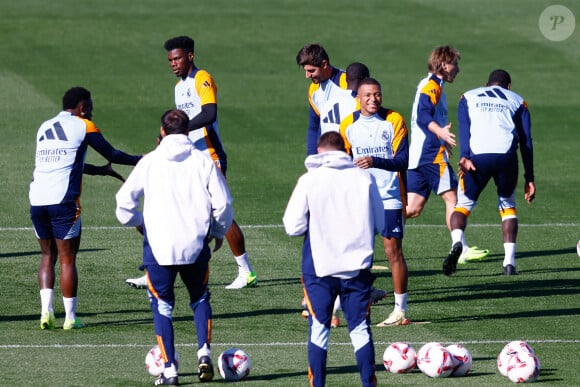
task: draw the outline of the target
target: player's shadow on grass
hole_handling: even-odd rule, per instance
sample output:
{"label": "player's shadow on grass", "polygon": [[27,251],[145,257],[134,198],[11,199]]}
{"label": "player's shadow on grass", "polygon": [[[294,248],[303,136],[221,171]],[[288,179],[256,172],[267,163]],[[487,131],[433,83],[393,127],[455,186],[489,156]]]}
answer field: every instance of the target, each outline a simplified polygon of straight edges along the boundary
{"label": "player's shadow on grass", "polygon": [[[452,286],[440,288],[432,288],[414,291],[418,294],[424,293],[430,297],[416,300],[413,303],[449,302],[458,301],[474,301],[510,298],[511,299],[522,297],[528,298],[533,297],[543,297],[565,295],[575,295],[580,294],[580,283],[574,279],[548,279],[546,280],[532,280],[509,282],[486,283],[480,284]],[[568,271],[579,269],[571,267]]]}
{"label": "player's shadow on grass", "polygon": [[[535,251],[522,251],[516,252],[516,261],[523,259],[534,258],[559,255],[572,254],[576,253],[576,249],[572,248],[566,248],[564,249],[559,249]],[[407,260],[418,259],[423,259],[436,261],[440,262],[432,270],[425,270],[409,271],[409,276],[422,277],[434,275],[442,275],[441,264],[448,254],[444,253],[436,256],[422,257],[407,257]],[[464,270],[477,269],[477,265],[494,263],[493,264],[503,261],[504,255],[503,251],[501,252],[491,253],[481,261],[471,262],[465,265],[458,265],[458,273]],[[380,277],[390,278],[390,272],[374,272]],[[504,275],[500,263],[498,267],[497,275]],[[555,268],[554,271],[561,271],[566,269],[560,268]],[[486,274],[482,274],[481,276],[488,275]]]}
{"label": "player's shadow on grass", "polygon": [[[6,253],[0,253],[0,259],[7,258],[14,258],[21,257],[36,256],[40,259],[40,248],[39,250],[31,251],[20,252]],[[93,252],[109,250],[111,249],[80,249],[78,254],[81,254],[87,252]]]}
{"label": "player's shadow on grass", "polygon": [[[290,285],[301,284],[300,277],[284,278],[277,278],[265,279],[259,276],[258,281],[257,288],[264,287],[276,286],[285,285]],[[224,287],[230,283],[211,283],[211,286],[217,286]]]}
{"label": "player's shadow on grass", "polygon": [[520,319],[542,317],[551,317],[574,316],[580,315],[580,308],[570,308],[568,309],[555,309],[545,310],[527,311],[511,313],[492,313],[484,315],[480,315],[476,316],[472,315],[455,316],[446,318],[433,319],[433,323],[449,323],[462,322],[470,320],[495,320],[516,319]]}

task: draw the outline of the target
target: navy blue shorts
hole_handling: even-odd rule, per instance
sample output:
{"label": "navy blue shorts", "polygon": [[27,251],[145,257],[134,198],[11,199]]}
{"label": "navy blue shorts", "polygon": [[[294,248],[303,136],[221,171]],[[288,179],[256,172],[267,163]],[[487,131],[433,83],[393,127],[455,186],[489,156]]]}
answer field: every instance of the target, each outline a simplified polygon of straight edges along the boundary
{"label": "navy blue shorts", "polygon": [[403,239],[404,233],[404,218],[402,209],[393,210],[385,209],[384,212],[385,224],[385,228],[382,233],[382,236],[388,238]]}
{"label": "navy blue shorts", "polygon": [[62,204],[41,206],[30,206],[30,215],[35,233],[38,239],[54,239],[64,240],[74,238],[80,236],[81,232],[81,226],[80,207],[76,202]]}
{"label": "navy blue shorts", "polygon": [[447,163],[443,163],[439,164],[433,164],[423,165],[415,169],[409,169],[407,172],[407,192],[419,194],[425,198],[429,197],[431,191],[439,195],[450,190],[456,190],[458,185],[457,179],[452,167]]}
{"label": "navy blue shorts", "polygon": [[371,299],[371,290],[374,278],[369,269],[360,271],[356,277],[348,279],[342,279],[334,277],[319,277],[312,275],[303,275],[303,280],[307,301],[315,317],[319,322],[327,327],[330,326],[334,303],[337,296],[340,296],[341,306],[348,324],[349,329],[353,329],[368,318]]}
{"label": "navy blue shorts", "polygon": [[194,303],[200,299],[208,290],[209,270],[209,263],[211,255],[210,249],[208,243],[206,243],[195,263],[186,265],[159,265],[155,259],[147,238],[146,230],[144,228],[143,257],[143,265],[146,270],[149,282],[149,291],[157,298],[169,303],[175,302],[174,284],[178,274],[188,291],[190,298],[190,303]]}

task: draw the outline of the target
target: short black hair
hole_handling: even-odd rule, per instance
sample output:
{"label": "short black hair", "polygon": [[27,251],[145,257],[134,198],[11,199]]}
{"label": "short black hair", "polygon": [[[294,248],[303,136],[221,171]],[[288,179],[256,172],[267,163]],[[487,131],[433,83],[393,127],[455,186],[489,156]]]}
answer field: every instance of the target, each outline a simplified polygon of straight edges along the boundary
{"label": "short black hair", "polygon": [[161,123],[164,130],[167,135],[174,134],[186,134],[188,131],[188,127],[189,119],[186,113],[179,109],[170,109],[163,114],[161,118]]}
{"label": "short black hair", "polygon": [[511,83],[511,79],[510,75],[507,71],[500,69],[496,69],[490,73],[488,80],[487,85],[498,85],[504,88],[508,88],[508,87]]}
{"label": "short black hair", "polygon": [[178,36],[168,40],[164,43],[164,47],[167,51],[171,51],[175,49],[183,49],[187,53],[194,53],[194,41],[191,37],[187,36]]}
{"label": "short black hair", "polygon": [[83,101],[87,101],[91,100],[91,96],[90,92],[86,89],[82,87],[73,87],[66,91],[62,99],[63,110],[73,109],[76,108],[79,103]]}
{"label": "short black hair", "polygon": [[360,81],[358,87],[359,88],[364,85],[375,85],[379,87],[379,89],[382,89],[381,84],[374,78],[369,77]]}
{"label": "short black hair", "polygon": [[346,78],[348,86],[350,89],[352,86],[352,90],[357,90],[359,82],[364,79],[370,77],[370,72],[368,68],[365,64],[358,62],[353,62],[347,66],[346,71]]}

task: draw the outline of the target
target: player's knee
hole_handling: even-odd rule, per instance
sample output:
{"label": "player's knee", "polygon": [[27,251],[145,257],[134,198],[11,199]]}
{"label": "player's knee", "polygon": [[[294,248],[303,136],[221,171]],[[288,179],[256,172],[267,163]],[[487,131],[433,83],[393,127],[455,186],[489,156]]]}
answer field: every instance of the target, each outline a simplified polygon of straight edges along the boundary
{"label": "player's knee", "polygon": [[159,314],[170,319],[172,318],[173,306],[166,302],[158,299],[157,302],[157,309]]}

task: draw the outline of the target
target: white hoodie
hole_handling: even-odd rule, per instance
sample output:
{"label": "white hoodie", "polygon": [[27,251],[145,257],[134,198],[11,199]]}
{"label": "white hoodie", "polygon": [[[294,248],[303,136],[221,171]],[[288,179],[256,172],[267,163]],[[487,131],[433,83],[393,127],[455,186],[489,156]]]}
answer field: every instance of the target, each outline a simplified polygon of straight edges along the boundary
{"label": "white hoodie", "polygon": [[[130,226],[145,225],[147,236],[155,258],[160,265],[177,265],[194,263],[203,247],[205,238],[209,235],[222,239],[233,221],[232,199],[223,176],[209,156],[194,148],[187,136],[177,134],[166,136],[155,150],[144,156],[136,166],[116,196],[117,205],[116,216],[123,225]],[[139,212],[140,196],[144,196],[143,213]]]}
{"label": "white hoodie", "polygon": [[306,157],[305,164],[308,172],[300,177],[288,203],[283,219],[286,232],[291,236],[297,236],[309,233],[312,257],[304,256],[303,259],[313,259],[315,275],[319,277],[330,276],[348,278],[357,275],[359,270],[370,268],[372,264],[375,234],[381,233],[384,227],[384,213],[383,204],[374,178],[368,171],[355,167],[347,154],[340,151],[331,151]]}

